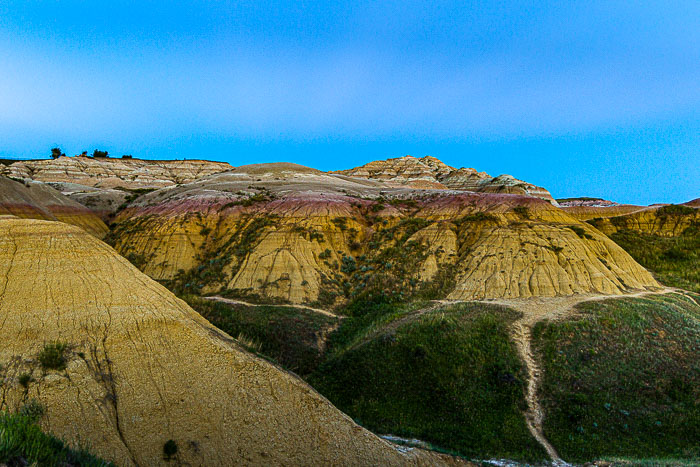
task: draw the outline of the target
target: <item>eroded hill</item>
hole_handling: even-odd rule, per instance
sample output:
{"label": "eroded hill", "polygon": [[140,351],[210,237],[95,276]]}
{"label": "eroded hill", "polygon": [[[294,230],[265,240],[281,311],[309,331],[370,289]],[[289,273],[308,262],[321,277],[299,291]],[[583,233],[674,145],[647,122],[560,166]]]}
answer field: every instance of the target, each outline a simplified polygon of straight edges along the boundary
{"label": "eroded hill", "polygon": [[84,156],[68,157],[63,156],[56,159],[19,161],[0,167],[0,175],[51,183],[70,183],[92,187],[107,188],[123,187],[128,188],[152,188],[170,186],[195,180],[203,176],[232,169],[229,164],[220,162],[196,160],[155,160],[104,158],[97,158]]}
{"label": "eroded hill", "polygon": [[191,465],[279,464],[355,465],[360,464],[402,465],[453,462],[448,458],[418,451],[401,451],[353,423],[300,379],[242,350],[232,338],[220,331],[161,286],[143,275],[105,244],[76,227],[62,223],[5,216],[0,219],[0,337],[4,344],[0,349],[0,410],[12,411],[31,406],[43,406],[42,428],[76,446],[90,446],[93,452],[120,465],[163,465],[168,459]]}
{"label": "eroded hill", "polygon": [[613,240],[633,256],[635,260],[654,273],[659,280],[664,284],[700,292],[700,211],[695,200],[681,205],[660,205],[652,206],[626,214],[607,217],[594,217],[587,222],[609,235]]}
{"label": "eroded hill", "polygon": [[78,226],[99,238],[103,238],[108,230],[107,226],[89,209],[77,202],[71,200],[46,184],[27,181],[13,180],[0,175],[0,215],[7,214],[23,218],[55,220]]}
{"label": "eroded hill", "polygon": [[436,298],[469,299],[565,295],[590,292],[618,294],[628,289],[641,289],[658,286],[652,277],[618,246],[588,224],[580,222],[548,202],[531,196],[388,187],[385,183],[272,164],[266,167],[241,168],[177,187],[155,191],[139,197],[117,216],[109,240],[118,250],[154,279],[165,280],[182,293],[229,293],[258,296],[296,303],[317,303],[327,306],[360,297],[391,295],[401,301],[420,291]]}
{"label": "eroded hill", "polygon": [[521,194],[544,199],[557,206],[557,203],[546,189],[517,179],[509,175],[502,175],[493,177],[484,172],[479,172],[472,168],[462,168],[458,169],[449,166],[434,157],[428,156],[417,158],[409,156],[404,157],[375,161],[356,168],[332,172],[354,177],[381,180],[391,184],[416,188],[450,189],[474,192],[499,193]]}

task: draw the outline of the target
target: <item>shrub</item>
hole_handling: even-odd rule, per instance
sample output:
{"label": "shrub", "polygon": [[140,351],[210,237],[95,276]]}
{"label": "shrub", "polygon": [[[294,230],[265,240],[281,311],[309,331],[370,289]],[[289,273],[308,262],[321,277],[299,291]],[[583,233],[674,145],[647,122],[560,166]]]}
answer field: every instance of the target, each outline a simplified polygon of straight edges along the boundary
{"label": "shrub", "polygon": [[65,153],[62,152],[61,148],[57,147],[51,149],[51,157],[52,159],[56,159],[60,157],[65,157]]}
{"label": "shrub", "polygon": [[171,460],[171,458],[177,454],[178,448],[177,443],[173,440],[171,439],[166,442],[163,446],[163,452],[165,460]]}
{"label": "shrub", "polygon": [[355,259],[351,256],[343,256],[342,258],[341,271],[342,272],[346,274],[350,274],[356,270],[357,269],[357,265]]}
{"label": "shrub", "polygon": [[45,412],[45,408],[37,399],[32,399],[24,404],[19,410],[19,414],[32,420],[37,421],[43,416]]}
{"label": "shrub", "polygon": [[571,230],[575,232],[580,238],[585,239],[591,239],[593,238],[590,234],[586,233],[585,229],[580,226],[574,225],[570,226],[568,226]]}
{"label": "shrub", "polygon": [[610,238],[623,248],[638,262],[643,266],[653,272],[656,278],[665,285],[683,288],[689,290],[700,292],[700,232],[695,226],[689,226],[680,236],[672,237],[665,237],[628,230],[621,230],[612,234]]}
{"label": "shrub", "polygon": [[529,210],[527,207],[523,206],[517,206],[512,209],[515,213],[524,218],[529,219],[530,213],[529,215]]}
{"label": "shrub", "polygon": [[28,388],[29,383],[32,381],[32,376],[28,373],[24,373],[19,376],[18,380],[19,384],[25,388],[25,389]]}
{"label": "shrub", "polygon": [[345,231],[347,228],[347,219],[345,218],[333,218],[331,222],[337,226],[341,231]]}
{"label": "shrub", "polygon": [[66,365],[65,352],[68,348],[65,343],[57,342],[48,344],[43,348],[38,357],[41,365],[43,369],[61,370],[65,369]]}
{"label": "shrub", "polygon": [[93,158],[106,158],[108,157],[108,153],[107,151],[103,151],[96,149],[95,149],[92,155]]}

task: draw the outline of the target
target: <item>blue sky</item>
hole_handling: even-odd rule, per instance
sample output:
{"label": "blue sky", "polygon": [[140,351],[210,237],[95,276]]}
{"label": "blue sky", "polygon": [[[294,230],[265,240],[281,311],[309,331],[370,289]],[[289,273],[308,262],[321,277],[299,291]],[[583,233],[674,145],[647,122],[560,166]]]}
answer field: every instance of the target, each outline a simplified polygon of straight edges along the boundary
{"label": "blue sky", "polygon": [[224,160],[234,165],[287,160],[325,170],[352,167],[378,158],[432,155],[451,165],[472,167],[495,174],[507,173],[547,188],[557,197],[587,195],[634,203],[681,202],[700,196],[700,11],[699,1],[457,1],[276,2],[263,0],[235,2],[153,1],[0,1],[0,157],[34,157],[46,155],[57,144],[70,154],[97,148],[147,158],[200,158]]}

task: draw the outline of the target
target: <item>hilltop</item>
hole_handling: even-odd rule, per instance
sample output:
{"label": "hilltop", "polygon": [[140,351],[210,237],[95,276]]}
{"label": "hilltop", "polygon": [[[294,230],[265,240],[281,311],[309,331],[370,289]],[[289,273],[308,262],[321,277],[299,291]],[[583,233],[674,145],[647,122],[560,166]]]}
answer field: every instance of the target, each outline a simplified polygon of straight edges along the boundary
{"label": "hilltop", "polygon": [[332,172],[355,177],[383,180],[392,184],[420,188],[452,189],[456,190],[476,192],[522,194],[544,199],[555,205],[558,205],[549,192],[545,189],[517,179],[509,175],[502,175],[494,177],[472,168],[464,168],[456,169],[445,164],[436,158],[429,156],[418,158],[410,156],[371,162],[362,166],[350,169]]}
{"label": "hilltop", "polygon": [[159,188],[189,182],[206,175],[228,170],[232,168],[228,163],[198,160],[152,160],[81,156],[67,157],[63,156],[56,159],[17,161],[0,168],[0,175],[23,179],[29,179],[49,183],[66,183],[107,189],[120,187],[129,189],[142,188]]}

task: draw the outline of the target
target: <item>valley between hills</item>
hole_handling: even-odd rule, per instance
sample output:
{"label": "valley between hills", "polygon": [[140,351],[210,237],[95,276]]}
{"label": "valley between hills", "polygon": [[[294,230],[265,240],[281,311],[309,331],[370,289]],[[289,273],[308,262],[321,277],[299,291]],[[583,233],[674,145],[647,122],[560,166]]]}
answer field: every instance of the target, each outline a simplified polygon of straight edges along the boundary
{"label": "valley between hills", "polygon": [[357,168],[326,172],[286,162],[240,166],[202,160],[162,161],[76,156],[46,160],[0,161],[0,339],[0,464],[12,465],[481,465],[496,462],[536,465],[697,465],[700,453],[700,200],[674,205],[633,206],[592,198],[555,199],[546,189],[507,175],[492,176],[471,168],[453,168],[432,157],[404,157],[373,162]]}

